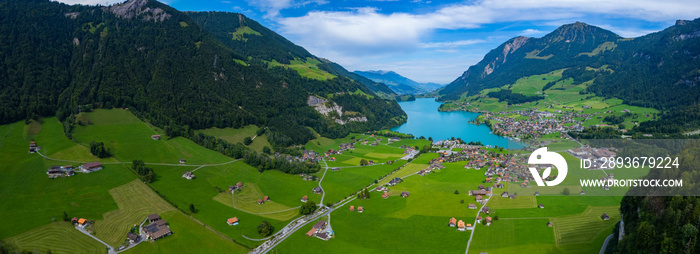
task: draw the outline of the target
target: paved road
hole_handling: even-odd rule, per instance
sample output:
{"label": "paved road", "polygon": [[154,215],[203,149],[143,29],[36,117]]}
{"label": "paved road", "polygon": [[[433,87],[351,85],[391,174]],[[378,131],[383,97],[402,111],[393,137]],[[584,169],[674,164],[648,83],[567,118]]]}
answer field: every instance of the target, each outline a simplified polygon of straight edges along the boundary
{"label": "paved road", "polygon": [[610,234],[605,240],[603,244],[599,253],[600,254],[604,254],[607,246],[610,240],[612,239],[613,235],[614,234]]}
{"label": "paved road", "polygon": [[[211,166],[219,166],[229,164],[240,160],[242,159],[236,159],[230,161],[221,163],[213,164],[191,165],[187,164],[171,163],[145,163],[143,164],[150,165],[175,166],[194,167],[199,167],[194,170],[196,170],[202,167]],[[64,160],[52,158],[45,155],[38,151],[36,153],[46,159],[55,161],[64,162],[83,164],[90,163],[88,162],[76,161],[68,160]],[[102,163],[100,164],[106,165],[125,164],[129,164],[133,162],[105,162],[107,163]]]}
{"label": "paved road", "polygon": [[115,254],[118,252],[115,252],[111,246],[88,232],[83,228],[79,226],[76,225],[75,228],[76,229],[81,232],[89,236],[99,242],[106,246],[107,246],[109,254]]}
{"label": "paved road", "polygon": [[469,248],[476,228],[478,223],[477,222],[476,217],[479,217],[479,215],[482,211],[484,206],[485,207],[486,206],[493,196],[490,196],[478,211],[473,224],[473,228],[469,238],[467,247],[465,253],[466,254],[468,254]]}

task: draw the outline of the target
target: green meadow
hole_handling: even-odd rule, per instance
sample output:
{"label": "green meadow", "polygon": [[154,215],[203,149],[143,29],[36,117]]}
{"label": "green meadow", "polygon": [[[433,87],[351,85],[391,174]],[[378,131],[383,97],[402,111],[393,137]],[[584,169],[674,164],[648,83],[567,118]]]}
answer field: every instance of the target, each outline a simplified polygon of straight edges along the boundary
{"label": "green meadow", "polygon": [[[195,131],[205,134],[217,137],[229,142],[233,144],[240,143],[244,143],[244,139],[248,137],[252,138],[256,136],[256,131],[260,128],[254,125],[248,125],[240,129],[226,128],[212,128],[201,130]],[[255,151],[262,152],[264,147],[266,146],[272,149],[272,145],[268,142],[266,133],[260,136],[255,138],[251,144],[247,146]]]}

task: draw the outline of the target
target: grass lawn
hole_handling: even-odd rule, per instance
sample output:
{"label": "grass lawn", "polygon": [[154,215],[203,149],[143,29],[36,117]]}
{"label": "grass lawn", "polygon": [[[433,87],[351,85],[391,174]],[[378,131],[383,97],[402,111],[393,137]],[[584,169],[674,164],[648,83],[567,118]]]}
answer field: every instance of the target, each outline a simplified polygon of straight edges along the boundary
{"label": "grass lawn", "polygon": [[135,180],[131,182],[113,189],[109,191],[115,201],[119,207],[119,209],[104,214],[104,219],[96,221],[94,226],[95,232],[95,236],[116,248],[124,242],[126,238],[126,233],[135,225],[139,225],[149,214],[158,213],[175,210],[171,205],[164,201],[147,186],[139,180]]}
{"label": "grass lawn", "polygon": [[[452,227],[446,226],[450,217],[415,215],[408,218],[397,218],[390,215],[407,207],[409,201],[412,197],[406,199],[398,197],[392,197],[385,199],[373,197],[367,200],[353,200],[349,205],[364,206],[364,213],[350,212],[347,205],[331,214],[331,226],[335,233],[334,238],[326,242],[317,238],[308,237],[304,234],[311,228],[312,224],[303,227],[275,248],[271,253],[387,253],[457,253],[464,252],[470,232],[461,232]],[[453,215],[460,219],[466,219],[467,216]]]}
{"label": "grass lawn", "polygon": [[[130,111],[118,109],[106,110],[99,109],[86,114],[91,124],[76,127],[74,131],[74,137],[80,143],[88,146],[91,141],[103,142],[118,161],[130,162],[136,159],[140,159],[148,163],[170,163],[177,164],[179,159],[186,159],[188,163],[194,165],[202,164],[223,163],[231,159],[218,153],[204,148],[187,139],[180,137],[170,139],[158,132],[134,116]],[[150,138],[155,134],[161,134],[162,140],[154,140]]]}
{"label": "grass lawn", "polygon": [[[270,201],[266,202],[263,205],[257,203],[258,199],[263,199],[265,195],[258,187],[255,183],[244,183],[244,188],[235,192],[233,198],[231,192],[223,192],[214,197],[215,200],[228,206],[234,207],[233,204],[234,200],[235,200],[235,208],[239,209],[239,210],[255,214],[266,213],[261,215],[263,217],[284,221],[290,220],[299,214],[297,209],[291,209],[299,206],[293,207],[288,206],[275,202],[270,196]],[[290,210],[284,212],[276,213],[276,211]]]}
{"label": "grass lawn", "polygon": [[178,211],[170,211],[159,215],[168,222],[173,234],[153,242],[144,242],[126,252],[127,254],[132,253],[247,253],[249,250],[241,246],[218,235],[192,220],[185,215]]}
{"label": "grass lawn", "polygon": [[[217,137],[229,142],[233,144],[239,143],[243,143],[246,137],[254,137],[259,127],[252,125],[248,125],[240,129],[226,128],[212,128],[201,130],[195,131],[205,134]],[[266,134],[256,137],[253,141],[248,147],[256,151],[262,152],[264,146],[266,146],[272,149],[272,145],[268,142]]]}
{"label": "grass lawn", "polygon": [[75,253],[106,253],[107,250],[105,246],[88,236],[76,230],[70,222],[65,222],[61,221],[48,224],[23,233],[4,240],[8,244],[20,250],[30,251],[34,253],[44,253],[50,251],[57,254],[64,253],[70,254]]}

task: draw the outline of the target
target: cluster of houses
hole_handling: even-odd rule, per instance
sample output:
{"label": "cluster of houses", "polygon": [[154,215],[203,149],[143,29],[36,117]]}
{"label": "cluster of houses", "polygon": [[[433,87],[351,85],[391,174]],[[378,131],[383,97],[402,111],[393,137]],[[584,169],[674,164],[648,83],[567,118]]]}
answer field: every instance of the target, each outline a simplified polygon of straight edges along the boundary
{"label": "cluster of houses", "polygon": [[357,210],[354,205],[351,205],[349,209],[352,212],[357,211],[359,213],[363,213],[364,209],[362,206],[357,207]]}
{"label": "cluster of houses", "polygon": [[467,224],[462,220],[457,221],[457,219],[453,217],[449,219],[448,226],[451,227],[455,227],[460,231],[466,231],[467,229],[472,230],[473,228],[472,224]]}
{"label": "cluster of houses", "polygon": [[266,202],[270,201],[270,200],[269,196],[265,196],[261,199],[259,199],[258,198],[257,203],[262,205],[263,204]]}
{"label": "cluster of houses", "polygon": [[[69,177],[75,175],[76,169],[71,165],[65,165],[63,166],[52,166],[47,170],[47,174],[49,178],[53,179],[59,177]],[[87,173],[97,171],[102,169],[102,166],[100,162],[93,162],[87,163],[82,165],[77,168],[80,172]]]}
{"label": "cluster of houses", "polygon": [[169,227],[167,221],[163,219],[157,214],[150,214],[147,219],[150,224],[142,228],[142,233],[145,234],[147,239],[154,241],[162,238],[172,234],[172,232]]}
{"label": "cluster of houses", "polygon": [[315,224],[306,234],[307,236],[312,237],[316,237],[323,240],[328,241],[334,233],[325,220],[321,220]]}
{"label": "cluster of houses", "polygon": [[444,169],[444,165],[441,164],[442,160],[441,160],[434,159],[430,161],[430,165],[425,169],[420,170],[417,174],[421,176],[423,176],[436,170]]}
{"label": "cluster of houses", "polygon": [[75,172],[72,165],[67,165],[63,166],[51,166],[47,171],[48,177],[51,179],[63,176],[66,177],[72,176],[76,173]]}

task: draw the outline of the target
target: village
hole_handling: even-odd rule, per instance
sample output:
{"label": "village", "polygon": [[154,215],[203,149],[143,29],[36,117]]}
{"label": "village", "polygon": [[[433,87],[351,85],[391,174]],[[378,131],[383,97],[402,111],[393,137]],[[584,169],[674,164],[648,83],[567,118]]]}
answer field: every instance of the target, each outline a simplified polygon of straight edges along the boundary
{"label": "village", "polygon": [[[581,131],[584,129],[583,122],[591,118],[596,114],[588,114],[555,110],[554,113],[530,109],[525,110],[518,110],[495,113],[486,112],[482,114],[483,120],[490,122],[493,133],[498,135],[517,138],[519,139],[538,138],[551,133],[564,133],[570,131]],[[514,114],[521,118],[508,116]],[[582,121],[576,119],[578,118],[586,119]]]}

